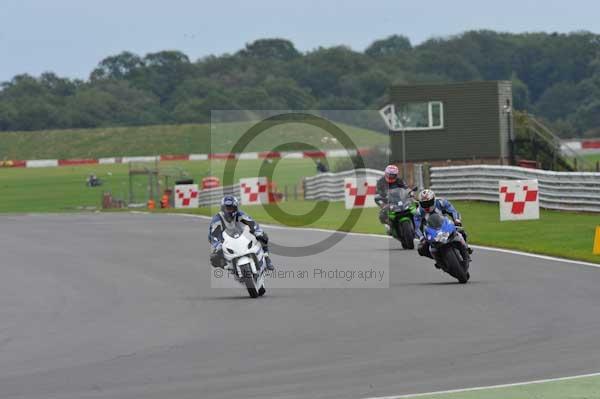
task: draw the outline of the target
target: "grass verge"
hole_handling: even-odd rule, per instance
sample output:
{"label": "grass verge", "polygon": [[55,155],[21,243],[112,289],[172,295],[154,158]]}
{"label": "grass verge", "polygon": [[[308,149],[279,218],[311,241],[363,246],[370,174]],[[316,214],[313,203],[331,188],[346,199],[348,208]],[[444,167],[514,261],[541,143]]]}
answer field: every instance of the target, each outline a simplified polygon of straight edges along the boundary
{"label": "grass verge", "polygon": [[419,399],[585,399],[600,398],[600,376],[588,377],[542,383],[528,384],[510,387],[475,390],[471,391],[432,395],[418,396]]}
{"label": "grass verge", "polygon": [[585,160],[592,164],[595,167],[596,162],[600,161],[600,153],[595,153],[597,154],[590,154],[584,155]]}

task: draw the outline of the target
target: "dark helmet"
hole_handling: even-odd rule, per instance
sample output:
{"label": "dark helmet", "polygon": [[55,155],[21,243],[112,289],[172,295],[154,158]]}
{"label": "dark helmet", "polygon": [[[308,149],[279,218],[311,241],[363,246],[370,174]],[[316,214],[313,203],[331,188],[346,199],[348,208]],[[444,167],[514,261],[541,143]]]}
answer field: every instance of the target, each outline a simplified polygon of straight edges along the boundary
{"label": "dark helmet", "polygon": [[226,221],[229,222],[233,221],[236,216],[238,212],[239,203],[236,197],[231,195],[225,195],[221,201],[221,211]]}

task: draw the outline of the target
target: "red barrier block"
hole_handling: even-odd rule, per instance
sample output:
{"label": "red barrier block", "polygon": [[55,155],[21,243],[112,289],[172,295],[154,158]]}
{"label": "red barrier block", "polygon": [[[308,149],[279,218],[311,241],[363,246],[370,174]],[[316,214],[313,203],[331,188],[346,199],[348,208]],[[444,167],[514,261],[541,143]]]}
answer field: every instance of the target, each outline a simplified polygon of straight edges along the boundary
{"label": "red barrier block", "polygon": [[224,160],[231,159],[235,159],[235,154],[233,153],[212,153],[214,154],[209,154],[209,159],[219,159]]}
{"label": "red barrier block", "polygon": [[583,149],[600,149],[600,140],[584,140],[586,141],[582,141],[581,145]]}
{"label": "red barrier block", "polygon": [[281,158],[281,154],[280,152],[272,151],[268,151],[264,152],[260,152],[259,154],[259,158],[263,159],[280,158]]}
{"label": "red barrier block", "polygon": [[5,168],[22,167],[26,167],[26,161],[16,160],[0,160],[0,168]]}
{"label": "red barrier block", "polygon": [[303,157],[306,158],[324,158],[326,157],[326,153],[323,151],[303,151]]}

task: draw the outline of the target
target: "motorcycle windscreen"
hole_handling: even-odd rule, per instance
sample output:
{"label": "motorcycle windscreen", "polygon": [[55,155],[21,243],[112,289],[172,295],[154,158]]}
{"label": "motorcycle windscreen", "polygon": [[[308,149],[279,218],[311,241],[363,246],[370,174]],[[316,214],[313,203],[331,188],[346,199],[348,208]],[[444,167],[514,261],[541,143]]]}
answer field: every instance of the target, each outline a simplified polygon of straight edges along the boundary
{"label": "motorcycle windscreen", "polygon": [[427,219],[427,225],[431,228],[435,230],[440,230],[444,224],[445,220],[446,219],[442,216],[436,213],[430,215]]}
{"label": "motorcycle windscreen", "polygon": [[245,229],[249,227],[239,222],[236,222],[226,226],[225,231],[226,234],[233,238],[237,238],[243,234]]}
{"label": "motorcycle windscreen", "polygon": [[406,204],[409,198],[410,191],[405,189],[399,188],[389,189],[388,196],[388,203],[393,207],[401,207]]}

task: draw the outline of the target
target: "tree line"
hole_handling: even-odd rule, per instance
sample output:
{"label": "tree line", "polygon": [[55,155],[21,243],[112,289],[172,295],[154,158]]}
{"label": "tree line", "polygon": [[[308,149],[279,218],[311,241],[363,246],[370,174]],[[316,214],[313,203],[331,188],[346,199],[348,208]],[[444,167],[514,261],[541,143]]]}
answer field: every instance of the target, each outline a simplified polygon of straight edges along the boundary
{"label": "tree line", "polygon": [[482,80],[512,80],[515,108],[533,113],[544,119],[558,133],[567,137],[600,135],[600,36],[589,32],[512,34],[489,31],[469,31],[456,36],[430,39],[414,47],[405,36],[394,35],[374,42],[362,53],[343,46],[320,48],[302,54],[291,41],[280,39],[261,39],[248,44],[236,53],[205,57],[194,61],[180,51],[162,51],[141,56],[128,52],[110,56],[100,61],[87,80],[70,79],[48,72],[36,77],[23,74],[0,84],[0,131],[209,122],[211,109],[377,109],[386,102],[388,88],[393,84]]}

